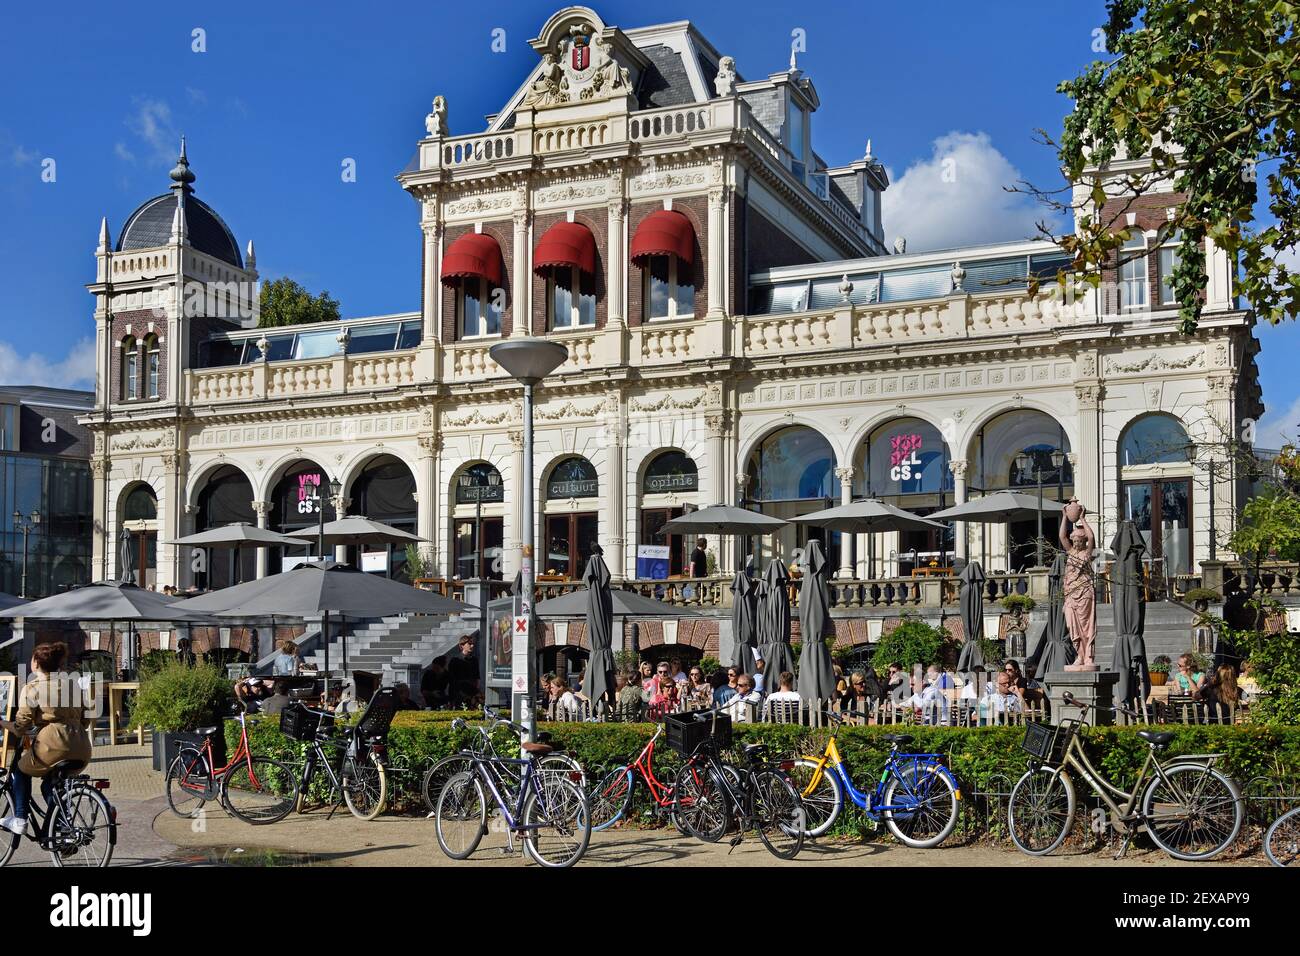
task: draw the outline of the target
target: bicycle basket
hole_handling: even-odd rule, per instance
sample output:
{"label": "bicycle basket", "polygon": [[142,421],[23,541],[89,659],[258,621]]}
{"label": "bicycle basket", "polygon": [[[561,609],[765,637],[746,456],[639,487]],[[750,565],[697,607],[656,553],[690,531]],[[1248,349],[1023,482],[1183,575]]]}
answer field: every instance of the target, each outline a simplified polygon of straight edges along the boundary
{"label": "bicycle basket", "polygon": [[729,715],[719,713],[705,714],[688,712],[677,714],[667,714],[664,718],[667,746],[681,754],[689,756],[707,739],[718,749],[729,747],[732,740],[732,722]]}
{"label": "bicycle basket", "polygon": [[1022,749],[1036,759],[1047,765],[1057,765],[1064,761],[1065,753],[1073,733],[1073,727],[1031,722],[1026,724]]}
{"label": "bicycle basket", "polygon": [[291,739],[304,742],[314,740],[319,731],[330,729],[334,719],[310,711],[299,702],[293,702],[281,711],[280,730],[283,735]]}

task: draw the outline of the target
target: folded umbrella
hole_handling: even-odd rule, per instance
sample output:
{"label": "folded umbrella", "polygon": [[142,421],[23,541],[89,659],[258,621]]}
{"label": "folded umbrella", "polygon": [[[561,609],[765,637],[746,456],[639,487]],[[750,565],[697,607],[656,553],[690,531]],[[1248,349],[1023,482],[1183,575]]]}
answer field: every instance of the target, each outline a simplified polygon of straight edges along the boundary
{"label": "folded umbrella", "polygon": [[783,561],[774,558],[769,563],[760,587],[759,596],[758,636],[759,646],[758,655],[764,660],[764,693],[770,693],[777,689],[779,676],[784,671],[794,672],[794,662],[790,639],[791,623],[788,587],[789,576]]}
{"label": "folded umbrella", "polygon": [[730,665],[745,673],[752,673],[757,646],[758,582],[751,577],[747,568],[737,572],[730,586],[733,596],[732,619],[733,653]]}
{"label": "folded umbrella", "polygon": [[819,539],[811,539],[807,546],[804,571],[800,586],[800,601],[799,612],[802,647],[799,665],[797,688],[803,700],[819,702],[831,699],[835,695],[836,684],[831,654],[825,638],[830,619],[830,602],[826,579],[827,567]]}
{"label": "folded umbrella", "polygon": [[1067,633],[1063,610],[1063,580],[1067,558],[1064,553],[1058,553],[1049,571],[1048,615],[1046,625],[1033,652],[1025,661],[1026,671],[1032,666],[1039,680],[1052,671],[1061,671],[1075,660],[1076,652],[1074,646]]}
{"label": "folded umbrella", "polygon": [[610,574],[601,554],[595,553],[589,560],[583,574],[587,597],[586,624],[590,653],[583,690],[593,706],[608,696],[613,699],[615,662],[612,648],[613,624],[613,601],[610,586]]}
{"label": "folded umbrella", "polygon": [[978,561],[970,561],[959,576],[961,583],[960,610],[964,633],[964,639],[956,668],[959,673],[968,673],[985,667],[980,640],[983,635],[983,616],[985,575]]}
{"label": "folded umbrella", "polygon": [[1111,669],[1120,675],[1113,694],[1115,702],[1124,706],[1145,700],[1150,692],[1150,679],[1143,634],[1145,611],[1143,594],[1142,559],[1146,546],[1134,523],[1128,520],[1121,522],[1110,547],[1115,559],[1111,569],[1111,595],[1115,636]]}

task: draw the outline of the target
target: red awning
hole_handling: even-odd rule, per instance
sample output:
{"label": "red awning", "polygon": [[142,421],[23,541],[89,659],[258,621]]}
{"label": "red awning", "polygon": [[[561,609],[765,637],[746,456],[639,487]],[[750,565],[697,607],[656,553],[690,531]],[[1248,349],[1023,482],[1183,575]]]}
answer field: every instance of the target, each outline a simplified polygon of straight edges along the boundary
{"label": "red awning", "polygon": [[487,234],[467,233],[454,240],[444,253],[441,268],[441,280],[445,283],[456,279],[469,277],[486,279],[493,287],[500,287],[503,283],[502,256],[496,239]]}
{"label": "red awning", "polygon": [[632,240],[630,259],[635,260],[650,255],[674,255],[682,262],[689,263],[693,262],[694,232],[691,223],[683,214],[670,210],[660,210],[652,213],[640,223]]}
{"label": "red awning", "polygon": [[550,227],[542,237],[534,250],[533,267],[536,273],[550,267],[576,267],[586,274],[594,274],[596,270],[596,250],[594,237],[587,227],[578,223],[563,221]]}

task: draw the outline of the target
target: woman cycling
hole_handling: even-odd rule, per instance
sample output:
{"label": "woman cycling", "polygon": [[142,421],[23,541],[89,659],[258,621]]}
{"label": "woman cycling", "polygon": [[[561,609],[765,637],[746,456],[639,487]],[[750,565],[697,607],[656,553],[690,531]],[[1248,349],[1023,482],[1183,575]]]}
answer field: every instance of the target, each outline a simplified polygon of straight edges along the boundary
{"label": "woman cycling", "polygon": [[[68,647],[63,641],[37,645],[31,660],[32,677],[19,694],[17,711],[13,721],[0,721],[2,725],[26,744],[12,772],[13,815],[0,820],[0,827],[14,834],[24,834],[27,829],[28,810],[31,804],[33,776],[45,778],[53,767],[63,761],[90,762],[93,744],[86,728],[86,718],[83,708],[78,706],[80,695],[74,677],[59,673],[67,659]],[[48,806],[52,798],[51,780],[45,779],[42,785],[42,794]]]}

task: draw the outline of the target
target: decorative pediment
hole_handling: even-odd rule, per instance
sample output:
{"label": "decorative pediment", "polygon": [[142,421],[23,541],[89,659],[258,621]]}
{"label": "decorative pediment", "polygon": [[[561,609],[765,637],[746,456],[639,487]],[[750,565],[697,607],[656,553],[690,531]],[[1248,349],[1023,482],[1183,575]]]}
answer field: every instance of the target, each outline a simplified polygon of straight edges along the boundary
{"label": "decorative pediment", "polygon": [[576,6],[563,9],[549,19],[538,37],[529,42],[542,58],[542,67],[525,95],[522,106],[540,110],[630,96],[647,59],[618,28],[606,26],[593,10]]}

